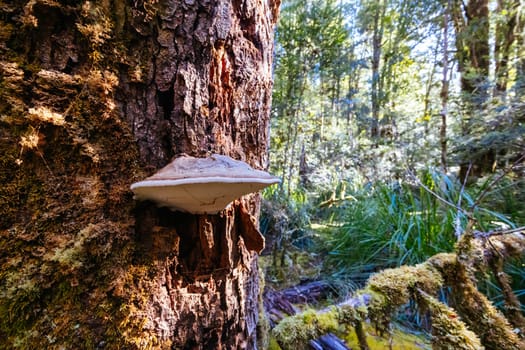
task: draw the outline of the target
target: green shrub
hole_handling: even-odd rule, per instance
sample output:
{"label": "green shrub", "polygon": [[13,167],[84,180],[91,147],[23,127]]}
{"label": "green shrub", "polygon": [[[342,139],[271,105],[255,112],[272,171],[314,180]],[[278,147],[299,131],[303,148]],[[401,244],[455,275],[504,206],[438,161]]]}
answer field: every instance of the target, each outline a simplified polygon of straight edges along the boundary
{"label": "green shrub", "polygon": [[326,247],[328,254],[326,266],[336,278],[348,277],[354,280],[365,280],[370,273],[384,268],[421,263],[434,254],[452,251],[458,235],[462,233],[467,221],[467,215],[473,216],[477,223],[475,229],[485,231],[502,226],[514,226],[505,216],[479,206],[466,189],[455,179],[436,171],[431,170],[424,173],[421,179],[412,182],[378,183],[353,195],[357,200],[348,203],[337,216],[342,223],[331,230],[326,239]]}

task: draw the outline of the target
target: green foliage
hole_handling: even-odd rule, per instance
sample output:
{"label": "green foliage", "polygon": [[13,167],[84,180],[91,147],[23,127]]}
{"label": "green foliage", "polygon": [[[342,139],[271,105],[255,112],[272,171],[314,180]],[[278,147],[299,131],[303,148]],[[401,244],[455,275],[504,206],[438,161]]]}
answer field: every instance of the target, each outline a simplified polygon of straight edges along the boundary
{"label": "green foliage", "polygon": [[[304,229],[309,225],[310,217],[312,214],[312,205],[306,192],[301,190],[292,191],[288,196],[283,195],[283,191],[282,187],[273,186],[263,190],[263,204],[260,222],[261,232],[265,234],[276,235],[280,235],[288,233],[291,234],[295,231]],[[297,231],[294,235],[297,236]]]}
{"label": "green foliage", "polygon": [[329,127],[336,119],[336,111],[342,110],[347,104],[342,95],[343,88],[352,77],[353,69],[348,69],[353,63],[349,31],[345,23],[345,18],[350,9],[334,1],[311,0],[306,2],[302,1],[291,1],[283,4],[279,23],[277,29],[276,38],[273,103],[272,110],[272,131],[271,147],[272,165],[277,173],[281,174],[286,193],[292,192],[297,186],[297,177],[302,170],[294,166],[302,154],[309,151],[317,141],[323,142]]}
{"label": "green foliage", "polygon": [[[508,64],[497,71],[506,77],[505,91],[494,92],[493,96],[487,97],[494,84],[486,76],[478,90],[486,91],[482,104],[473,111],[460,84],[460,77],[468,78],[468,69],[448,77],[447,96],[442,96],[440,76],[444,73],[442,65],[445,38],[449,52],[455,44],[468,46],[477,39],[462,32],[457,38],[452,36],[455,18],[451,12],[462,9],[445,9],[442,3],[424,0],[412,1],[401,0],[397,1],[368,0],[345,2],[310,0],[306,2],[291,0],[283,3],[276,35],[271,145],[271,170],[282,177],[286,195],[300,187],[309,190],[326,185],[325,179],[337,173],[340,181],[356,179],[373,182],[398,177],[406,167],[418,169],[439,165],[441,141],[446,140],[448,149],[448,168],[473,162],[476,166],[476,176],[501,168],[520,157],[523,147],[523,108],[521,72],[525,66],[522,58],[516,57],[516,66]],[[495,24],[510,23],[517,9],[501,8],[492,13]],[[442,103],[444,97],[449,101],[445,109],[447,126],[445,135],[440,135]],[[450,36],[444,38],[442,33],[446,11]],[[506,52],[520,51],[517,43],[510,42]],[[370,136],[376,122],[379,130],[377,138]],[[452,72],[455,62],[451,62],[448,72]],[[497,34],[500,41],[505,39]]]}
{"label": "green foliage", "polygon": [[309,252],[314,246],[314,239],[313,232],[310,228],[310,221],[313,216],[313,205],[304,191],[292,191],[289,197],[282,195],[282,189],[276,188],[269,188],[262,193],[264,197],[261,208],[260,229],[266,239],[266,251],[272,255],[261,257],[260,262],[265,271],[265,275],[268,282],[273,284],[278,283],[281,288],[298,284],[303,279],[317,278],[320,270],[319,264],[315,255]]}
{"label": "green foliage", "polygon": [[[469,192],[463,189],[461,184],[452,178],[435,171],[429,171],[424,176],[421,185],[398,182],[391,184],[379,184],[366,188],[355,196],[357,200],[349,203],[338,215],[343,224],[333,229],[327,240],[328,264],[335,272],[336,276],[366,277],[370,273],[379,269],[407,264],[411,265],[425,261],[429,257],[440,252],[449,252],[453,250],[456,239],[456,233],[462,233],[466,223],[466,211],[455,206],[460,202],[462,208],[468,208],[475,203]],[[472,214],[477,220],[479,229],[487,231],[500,225],[513,225],[505,216],[483,208],[476,207]]]}
{"label": "green foliage", "polygon": [[[475,68],[475,53],[469,51],[480,40],[473,34],[475,21],[469,24],[459,2],[405,1],[362,0],[344,3],[290,0],[283,3],[276,39],[275,82],[273,98],[271,146],[271,171],[283,177],[283,187],[265,195],[269,199],[262,220],[263,228],[275,227],[271,213],[281,213],[281,241],[295,248],[311,250],[325,258],[324,268],[338,287],[365,280],[371,273],[387,267],[417,264],[440,252],[452,252],[459,235],[465,230],[468,216],[474,220],[474,231],[483,232],[525,225],[525,191],[523,178],[524,120],[523,80],[525,61],[522,57],[523,43],[502,32],[502,26],[512,26],[514,16],[523,16],[522,9],[512,8],[511,2],[498,3],[498,8],[489,7],[490,32],[486,33],[500,50],[479,58],[491,57],[491,73]],[[506,267],[519,297],[525,292],[522,261],[515,261]],[[492,299],[501,303],[502,298],[495,282],[488,275],[480,276],[481,286]],[[296,245],[302,238],[316,236],[311,242],[321,242],[322,248],[312,245]],[[421,173],[419,181],[407,176],[406,168]],[[468,181],[457,180],[472,163]],[[427,169],[440,166],[447,174]],[[371,135],[376,122],[378,135]],[[465,82],[476,91],[467,91]],[[446,23],[449,35],[443,36]]]}

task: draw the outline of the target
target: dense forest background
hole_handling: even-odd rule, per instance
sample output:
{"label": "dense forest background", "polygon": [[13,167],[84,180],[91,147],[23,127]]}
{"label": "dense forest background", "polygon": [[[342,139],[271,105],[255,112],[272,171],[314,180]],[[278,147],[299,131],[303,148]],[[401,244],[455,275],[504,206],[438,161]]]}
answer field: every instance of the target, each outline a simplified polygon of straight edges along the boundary
{"label": "dense forest background", "polygon": [[523,153],[523,104],[522,96],[525,62],[523,43],[523,15],[520,1],[469,1],[466,8],[461,1],[330,1],[287,1],[283,3],[281,17],[277,30],[272,135],[272,164],[276,172],[282,175],[286,194],[304,188],[338,184],[342,181],[357,184],[404,177],[407,169],[419,170],[431,166],[442,169],[444,173],[457,173],[456,167],[472,163],[471,175],[484,175],[506,167]]}
{"label": "dense forest background", "polygon": [[[520,350],[525,348],[525,201],[524,166],[525,12],[523,0],[361,1],[158,0],[116,1],[29,0],[0,2],[0,349],[272,349],[403,349]],[[183,154],[200,158],[219,153],[269,171],[283,179],[280,185],[235,201],[217,215],[173,212],[154,203],[134,200],[129,187]],[[266,249],[259,257],[260,237],[257,226],[266,239]],[[273,27],[279,17],[273,54]],[[408,332],[423,336],[406,338]]]}
{"label": "dense forest background", "polygon": [[[267,236],[268,261],[264,260],[268,284],[280,287],[314,279],[328,280],[340,294],[357,289],[375,272],[386,268],[419,263],[438,253],[455,251],[458,240],[467,232],[477,237],[519,231],[525,223],[524,143],[525,89],[524,4],[518,0],[425,1],[391,0],[287,0],[282,3],[280,20],[276,31],[273,104],[271,120],[270,170],[283,179],[280,187],[266,190],[261,225]],[[521,249],[519,255],[505,257],[504,271],[514,293],[521,302],[513,305],[524,312],[525,278]],[[478,288],[504,311],[512,307],[505,305],[505,287],[497,277],[503,271],[495,267],[477,275]],[[425,321],[409,313],[399,317],[421,326]],[[442,292],[442,299],[447,301],[447,292]]]}

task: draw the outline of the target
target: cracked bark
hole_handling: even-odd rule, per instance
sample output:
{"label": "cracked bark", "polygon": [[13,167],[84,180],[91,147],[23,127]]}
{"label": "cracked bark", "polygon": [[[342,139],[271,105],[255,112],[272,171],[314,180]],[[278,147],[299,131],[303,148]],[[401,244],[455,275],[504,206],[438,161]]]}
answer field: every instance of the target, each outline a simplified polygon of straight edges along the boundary
{"label": "cracked bark", "polygon": [[[134,93],[135,85],[131,82],[123,84],[123,96],[134,96],[123,101],[127,114],[145,123],[135,133],[143,160],[154,167],[163,166],[174,154],[185,153],[196,156],[203,156],[208,152],[226,154],[246,161],[256,168],[265,168],[267,163],[267,124],[269,111],[271,84],[271,72],[272,16],[264,2],[250,1],[243,2],[173,1],[160,10],[158,24],[145,39],[154,43],[151,47],[151,61],[145,62],[146,88]],[[218,216],[184,217],[172,227],[181,238],[181,258],[177,265],[178,272],[159,282],[152,294],[150,306],[153,310],[151,327],[161,330],[161,338],[175,337],[175,344],[198,347],[225,344],[229,347],[250,348],[255,346],[256,308],[258,288],[256,260],[253,253],[248,253],[238,233],[235,210],[230,209]],[[166,265],[166,271],[170,271],[171,262],[158,260],[157,263]],[[144,23],[136,21],[133,26],[140,28]],[[257,207],[257,200],[252,198],[251,203]],[[154,112],[145,106],[155,106]]]}
{"label": "cracked bark", "polygon": [[[174,0],[121,2],[109,0],[98,2],[38,1],[1,1],[0,6],[0,83],[2,87],[0,103],[0,146],[2,167],[7,169],[0,179],[8,186],[0,190],[0,241],[1,253],[0,311],[10,314],[0,325],[0,336],[8,346],[16,342],[27,348],[57,347],[94,348],[255,349],[259,290],[256,251],[263,244],[257,235],[259,196],[246,196],[216,215],[193,215],[160,209],[149,203],[134,203],[129,192],[129,184],[167,164],[177,153],[203,157],[211,151],[244,160],[257,170],[267,168],[268,126],[272,87],[271,70],[273,26],[277,18],[279,0]],[[36,104],[65,115],[65,125],[35,124],[23,116]],[[19,136],[34,127],[42,137],[34,151],[20,149]],[[16,281],[34,281],[37,295],[22,299],[20,292],[10,294]],[[81,263],[77,266],[57,253],[72,250]],[[27,314],[24,322],[10,329],[10,319]],[[24,266],[37,266],[28,272]]]}

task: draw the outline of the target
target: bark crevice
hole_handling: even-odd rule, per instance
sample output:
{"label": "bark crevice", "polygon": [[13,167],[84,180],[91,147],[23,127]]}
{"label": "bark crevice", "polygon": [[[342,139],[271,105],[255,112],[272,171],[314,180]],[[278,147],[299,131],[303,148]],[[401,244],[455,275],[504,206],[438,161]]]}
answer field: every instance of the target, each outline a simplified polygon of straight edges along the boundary
{"label": "bark crevice", "polygon": [[[0,39],[0,152],[0,179],[4,186],[0,190],[0,337],[9,346],[16,343],[29,348],[65,347],[146,348],[254,348],[258,287],[256,254],[245,247],[252,236],[251,217],[257,217],[258,196],[245,197],[247,214],[241,214],[235,204],[217,215],[200,216],[170,211],[148,202],[134,202],[129,185],[153,173],[180,153],[204,157],[209,150],[247,161],[253,168],[264,169],[267,163],[267,135],[271,82],[272,28],[277,5],[249,0],[237,11],[228,1],[178,0],[120,2],[116,1],[32,1],[6,1],[0,8],[0,28],[7,28]],[[21,138],[31,136],[38,141],[21,149]],[[260,38],[260,45],[250,44],[248,37]],[[45,119],[45,113],[55,117],[54,122]],[[239,214],[250,220],[243,223]]]}

